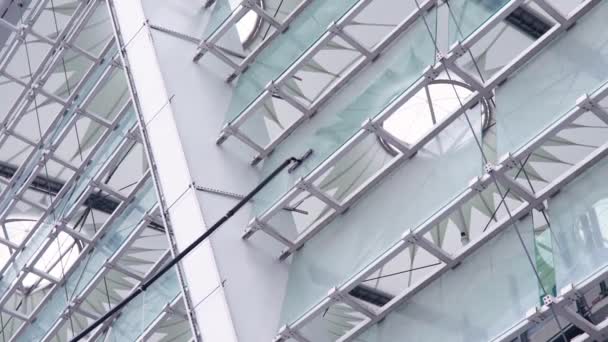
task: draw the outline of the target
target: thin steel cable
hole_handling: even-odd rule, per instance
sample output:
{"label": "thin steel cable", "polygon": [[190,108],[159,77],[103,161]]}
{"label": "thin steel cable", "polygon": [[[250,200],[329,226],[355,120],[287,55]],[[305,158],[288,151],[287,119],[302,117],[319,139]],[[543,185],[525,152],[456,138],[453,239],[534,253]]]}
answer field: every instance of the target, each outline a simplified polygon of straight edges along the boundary
{"label": "thin steel cable", "polygon": [[[456,26],[456,28],[461,39],[464,39],[464,35],[461,29],[459,22],[453,12],[449,1],[445,1],[448,9],[449,14],[452,18]],[[474,57],[470,49],[466,49],[473,63],[482,83],[486,83],[480,69],[475,58]]]}
{"label": "thin steel cable", "polygon": [[[519,226],[514,218],[508,205],[505,200],[504,206],[510,220],[513,222],[512,225],[515,231],[521,246],[523,249],[530,265],[541,289],[545,296],[548,295],[541,278],[535,265],[528,249],[525,245]],[[466,110],[463,114],[472,133],[477,146],[480,151],[484,163],[488,163],[488,159],[485,153]],[[553,306],[548,306],[551,312],[563,338],[567,341],[564,331]],[[434,43],[437,54],[441,54],[439,48],[425,17],[423,16],[422,18],[432,41]],[[493,175],[491,178],[500,197],[505,198],[501,189],[495,177]],[[452,86],[461,108],[463,107],[463,102],[454,84],[452,82]],[[442,62],[443,67],[449,80],[453,81],[447,66],[446,64]],[[414,0],[419,9],[420,7],[418,0]]]}
{"label": "thin steel cable", "polygon": [[363,280],[362,282],[367,282],[382,279],[389,277],[395,276],[411,272],[436,266],[443,264],[442,262],[438,262],[431,264],[427,265],[409,269],[392,273],[387,274]]}
{"label": "thin steel cable", "polygon": [[[277,7],[273,16],[273,17],[277,18],[275,17],[277,16],[279,11],[283,4],[284,0],[281,0]],[[262,38],[262,41],[265,40],[268,34],[270,29],[273,26],[267,22],[268,26]]]}

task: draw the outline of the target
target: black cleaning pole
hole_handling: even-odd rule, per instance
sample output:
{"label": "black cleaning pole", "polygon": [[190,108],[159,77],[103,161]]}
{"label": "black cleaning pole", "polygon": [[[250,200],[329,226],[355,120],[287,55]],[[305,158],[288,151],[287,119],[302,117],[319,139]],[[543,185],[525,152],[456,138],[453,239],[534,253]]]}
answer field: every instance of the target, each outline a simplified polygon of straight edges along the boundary
{"label": "black cleaning pole", "polygon": [[287,159],[281,164],[269,175],[265,178],[251,191],[222,217],[199,237],[177,255],[156,273],[115,306],[109,311],[76,336],[69,341],[76,342],[82,339],[105,321],[117,313],[131,301],[144,291],[164,274],[210,236],[247,203],[260,191],[280,173],[290,165],[289,173],[298,166],[307,158],[312,154],[312,150],[308,150],[301,158],[292,157]]}

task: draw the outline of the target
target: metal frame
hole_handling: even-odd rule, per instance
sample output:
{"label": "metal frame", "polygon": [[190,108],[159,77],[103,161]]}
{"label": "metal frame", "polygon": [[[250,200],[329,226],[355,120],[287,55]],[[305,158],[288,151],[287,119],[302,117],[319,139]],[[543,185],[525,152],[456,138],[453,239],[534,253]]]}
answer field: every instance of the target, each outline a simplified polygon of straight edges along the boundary
{"label": "metal frame", "polygon": [[[254,0],[242,0],[239,6],[233,10],[229,16],[211,33],[199,41],[196,53],[193,58],[193,62],[198,62],[207,52],[211,53],[234,70],[232,74],[227,78],[227,82],[231,82],[248,68],[254,61],[257,56],[278,36],[287,30],[292,21],[299,15],[312,0],[301,0],[300,4],[281,22],[266,13],[262,7]],[[262,20],[267,22],[276,29],[260,43],[261,44],[248,53],[240,63],[234,62],[224,50],[217,45],[218,41],[235,26],[238,21],[251,11],[255,12]]]}
{"label": "metal frame", "polygon": [[178,296],[174,301],[166,305],[164,309],[161,313],[150,325],[139,338],[138,341],[145,341],[149,340],[159,326],[161,324],[169,317],[173,315],[177,315],[182,316],[185,320],[189,319],[187,313],[178,313],[177,306],[184,300],[183,296]]}
{"label": "metal frame", "polygon": [[[265,158],[299,126],[309,119],[331,98],[346,84],[369,64],[376,60],[381,53],[388,49],[395,40],[422,16],[436,5],[437,0],[428,0],[412,13],[408,14],[403,21],[392,30],[383,38],[379,40],[371,50],[365,47],[343,29],[349,25],[353,25],[356,17],[365,11],[374,0],[359,0],[339,21],[331,24],[325,33],[310,47],[287,69],[273,81],[269,83],[265,90],[253,101],[233,120],[223,128],[216,142],[219,146],[232,135],[258,153],[250,164],[255,165]],[[324,91],[321,96],[308,106],[302,103],[281,88],[307,65],[316,54],[326,48],[335,37],[340,37],[355,49],[361,55],[358,59],[338,81],[332,84],[330,88]],[[277,95],[301,112],[301,116],[278,136],[264,146],[259,145],[238,129],[250,118],[256,114],[265,101]]]}
{"label": "metal frame", "polygon": [[[129,148],[131,143],[128,139],[124,139],[120,147],[119,146],[105,165],[95,177],[91,180],[87,190],[85,192],[68,212],[62,221],[64,223],[56,225],[46,239],[43,245],[32,257],[25,265],[26,269],[30,265],[35,264],[39,258],[43,255],[49,246],[54,242],[57,235],[61,232],[67,233],[87,246],[80,253],[74,264],[75,266],[88,256],[88,251],[95,247],[97,242],[105,233],[106,227],[110,226],[116,217],[120,215],[127,205],[128,201],[132,200],[136,192],[134,191],[128,196],[121,203],[95,236],[91,237],[86,237],[79,234],[65,226],[71,216],[76,213],[76,208],[80,207],[91,191],[95,188],[92,184],[94,179],[101,180],[104,176],[107,170],[111,168],[116,160]],[[10,287],[5,291],[0,299],[0,306],[4,306],[14,292],[21,281],[28,273],[24,271],[12,282]],[[29,321],[38,313],[45,301],[44,301],[31,313]],[[37,225],[32,231],[32,237],[37,231],[37,227],[43,220],[42,218],[38,220]],[[138,190],[148,176],[146,174],[135,190]],[[73,266],[66,274],[67,277],[74,270]],[[68,185],[61,190],[66,193],[65,189],[69,189]],[[23,246],[27,246],[27,240],[24,240]],[[6,263],[5,268],[11,267],[9,263]],[[54,291],[57,291],[58,287],[54,287]],[[14,252],[13,257],[19,254]],[[105,135],[110,135],[108,130]],[[46,297],[49,298],[53,291]],[[53,205],[48,212],[53,209]]]}
{"label": "metal frame", "polygon": [[[375,134],[386,141],[393,142],[399,151],[394,159],[374,176],[341,202],[342,207],[348,208],[368,190],[376,184],[385,176],[415,155],[419,149],[424,146],[464,113],[473,105],[478,102],[502,82],[515,70],[549,43],[563,28],[559,25],[517,57],[514,61],[507,65],[491,79],[483,84],[472,85],[473,89],[477,89],[460,108],[439,122],[429,131],[411,146],[405,146],[389,132],[382,128],[384,122],[416,94],[434,81],[439,74],[445,69],[454,71],[458,74],[467,74],[455,65],[456,60],[464,55],[465,51],[471,47],[522,3],[522,0],[512,0],[472,34],[464,42],[454,44],[449,53],[433,66],[429,66],[424,72],[421,78],[412,85],[401,95],[385,108],[382,112],[363,122],[361,129],[328,158],[303,179],[306,183],[312,184],[336,164],[342,157],[346,155],[358,144],[371,134]],[[334,212],[295,240],[280,256],[281,260],[285,259],[303,245],[341,212]],[[284,207],[301,193],[302,189],[294,186],[269,209],[262,213],[257,219],[261,222],[267,222]],[[248,238],[256,231],[250,226],[245,230],[244,238]]]}
{"label": "metal frame", "polygon": [[[113,14],[108,0],[94,0],[78,2],[74,10],[54,39],[49,38],[36,30],[36,24],[43,13],[52,5],[50,0],[37,0],[29,4],[28,13],[15,25],[0,17],[0,26],[11,34],[0,57],[0,76],[17,86],[18,95],[0,125],[0,146],[4,146],[11,137],[28,146],[24,160],[17,166],[8,180],[0,179],[0,183],[5,186],[0,194],[0,221],[4,222],[19,203],[24,203],[41,212],[36,223],[21,242],[0,238],[0,242],[10,250],[8,261],[2,267],[3,280],[9,286],[0,293],[0,310],[19,321],[13,335],[5,337],[15,340],[25,332],[53,295],[57,295],[65,283],[66,278],[75,272],[75,266],[83,262],[118,216],[122,213],[141,187],[154,174],[149,169],[127,196],[107,183],[105,178],[122,163],[122,159],[136,143],[145,143],[145,137],[140,136],[142,128],[136,123],[127,131],[111,154],[103,160],[96,160],[101,168],[95,173],[82,178],[87,167],[134,106],[130,99],[122,108],[113,109],[111,114],[116,114],[111,121],[93,113],[87,108],[112,77],[115,70],[128,68],[122,55],[124,46],[114,26],[114,36],[104,42],[99,57],[75,44],[96,10],[108,9],[114,25]],[[52,340],[65,322],[74,312],[94,320],[98,316],[80,307],[86,297],[111,269],[140,281],[145,279],[115,262],[128,251],[131,245],[151,222],[157,223],[158,219],[153,217],[163,206],[158,206],[146,214],[126,240],[80,293],[75,296],[62,314],[58,314],[55,324],[42,340]],[[116,205],[110,216],[103,220],[101,227],[92,237],[68,227],[70,220],[76,216],[95,191],[100,191],[111,197]],[[87,150],[88,154],[75,165],[57,155],[57,149],[62,146],[71,130],[81,118],[86,118],[99,126],[101,133]],[[64,60],[68,52],[72,52],[90,62],[66,98],[55,95],[44,87]],[[68,250],[77,244],[82,247],[72,266],[66,269],[60,279],[49,272],[66,256],[61,254],[58,260],[43,269],[34,267],[60,233],[68,235],[74,239]],[[58,110],[42,133],[39,140],[25,136],[16,130],[39,94]],[[49,282],[49,291],[30,313],[26,314],[7,308],[7,302],[14,296],[23,296],[21,282],[29,273],[36,276]],[[25,196],[36,190],[31,186],[40,179],[39,174],[50,160],[67,170],[67,180],[55,183],[54,192],[44,193],[51,198],[49,205],[42,205]],[[34,39],[43,45],[44,49],[27,79],[7,71],[10,64],[26,46],[26,39]],[[59,213],[61,217],[39,244],[32,243],[33,238],[40,235],[45,220]],[[58,206],[67,198],[73,198],[73,202],[58,210]],[[77,193],[70,193],[77,182],[85,190]],[[18,273],[8,275],[16,269],[20,269]],[[163,258],[170,256],[168,249]],[[128,83],[131,95],[133,90]],[[28,254],[22,254],[28,248]]]}
{"label": "metal frame", "polygon": [[[115,38],[108,42],[101,56],[107,54],[113,44],[119,45],[119,56],[114,58],[83,103],[76,103],[76,97],[102,60],[72,43],[100,0],[81,2],[74,15],[55,41],[31,29],[49,1],[43,0],[29,14],[25,25],[14,25],[0,18],[0,25],[14,32],[10,46],[0,59],[0,75],[24,88],[0,127],[0,146],[13,136],[31,147],[31,152],[9,181],[0,181],[7,187],[0,195],[0,221],[4,220],[18,202],[26,203],[44,212],[37,224],[20,244],[0,237],[0,244],[6,245],[13,252],[2,273],[18,265],[17,258],[31,240],[43,220],[54,211],[108,136],[125,114],[126,106],[112,123],[86,110],[87,104],[104,84],[113,69],[117,67],[125,69],[139,123],[130,132],[99,172],[87,184],[87,188],[48,236],[39,250],[27,260],[16,278],[0,297],[0,310],[23,323],[11,339],[16,340],[24,331],[64,281],[43,270],[32,267],[59,233],[66,233],[85,246],[75,264],[82,261],[130,200],[146,179],[153,178],[159,203],[155,210],[162,214],[171,247],[143,278],[116,263],[152,218],[151,211],[80,294],[74,298],[43,340],[52,340],[66,320],[75,312],[95,320],[98,316],[81,308],[84,299],[111,268],[143,283],[175,249],[175,245],[163,195],[157,180],[155,161],[149,149],[146,127],[143,123],[125,52],[110,0],[106,0],[112,21]],[[512,0],[464,41],[455,45],[411,87],[383,111],[363,123],[361,128],[351,139],[307,176],[301,179],[270,209],[252,221],[244,237],[248,237],[260,229],[288,247],[279,258],[284,259],[303,245],[333,219],[342,214],[388,174],[416,155],[417,151],[453,122],[462,116],[470,106],[488,95],[514,72],[601,0],[587,0],[570,16],[563,16],[545,0],[533,0],[559,23],[488,81],[482,83],[457,66],[455,62],[477,42],[521,4],[524,0]],[[325,298],[298,320],[281,329],[275,341],[291,338],[297,341],[308,341],[299,331],[332,304],[343,303],[362,315],[365,319],[338,340],[351,341],[444,273],[448,272],[487,242],[534,209],[542,208],[544,201],[596,162],[608,155],[608,143],[601,146],[539,192],[534,194],[506,175],[513,166],[585,112],[591,112],[608,124],[608,113],[596,103],[608,95],[608,85],[591,94],[583,94],[575,108],[515,153],[504,157],[497,165],[488,165],[486,174],[472,182],[465,191],[415,230],[406,230],[400,240],[373,263],[345,283],[332,288]],[[344,85],[385,50],[417,19],[436,4],[437,0],[429,0],[405,19],[370,51],[343,30],[373,0],[361,0],[335,23],[261,94],[243,113],[222,131],[218,144],[232,135],[258,152],[253,164],[265,158],[302,123],[307,120]],[[246,70],[264,48],[277,36],[281,34],[311,0],[304,0],[282,23],[269,16],[251,0],[245,0],[211,36],[200,41],[195,61],[200,59],[207,50],[234,68],[230,81]],[[461,78],[475,90],[473,95],[456,111],[434,126],[427,134],[411,145],[405,144],[383,128],[382,123],[407,101],[433,81],[444,70],[448,70]],[[458,207],[494,182],[501,184],[523,200],[510,218],[503,218],[490,229],[456,253],[448,253],[424,237],[431,228]],[[379,308],[369,309],[349,292],[410,245],[417,245],[444,263],[429,275]],[[337,201],[316,186],[314,182],[371,133],[381,138],[397,150],[395,158],[344,200]],[[281,88],[334,37],[340,37],[362,55],[347,73],[310,106],[304,105]],[[303,114],[298,120],[266,146],[259,146],[239,130],[239,125],[256,112],[257,106],[271,95],[279,95]],[[293,241],[285,237],[269,223],[274,214],[286,208],[291,200],[306,191],[333,209],[333,213],[304,235]],[[277,29],[239,64],[232,61],[214,43],[251,9]],[[122,202],[95,236],[90,237],[69,229],[66,224],[94,189],[100,189]],[[149,163],[149,169],[136,188],[127,196],[104,184],[101,177],[118,163],[119,156],[137,142],[142,143]],[[86,117],[107,129],[80,166],[75,166],[55,155],[55,149],[64,139],[70,128],[81,117]],[[14,131],[38,93],[61,107],[61,112],[76,106],[76,112],[68,122],[61,122],[61,115],[57,115],[38,143]],[[68,48],[93,62],[70,97],[63,99],[46,91],[43,86]],[[23,197],[38,172],[50,159],[74,173],[47,208]],[[6,67],[22,45],[25,34],[33,36],[52,47],[29,80],[25,81],[7,72]],[[8,299],[19,291],[18,285],[29,272],[50,281],[52,289],[29,316],[4,307]],[[564,306],[573,291],[585,289],[586,283],[556,298],[548,298],[546,305],[507,335],[531,327],[550,307],[588,334],[582,339],[599,339],[608,333],[608,323],[591,326]],[[200,339],[181,271],[177,270],[184,293],[169,304],[139,338],[144,341],[182,299],[196,340]],[[113,320],[109,320],[91,337],[95,339],[112,327]],[[31,171],[26,168],[30,161],[37,164]],[[60,127],[57,138],[51,133]],[[37,155],[38,148],[45,149],[44,153]],[[65,276],[74,272],[72,267]]]}
{"label": "metal frame", "polygon": [[[473,181],[466,190],[415,230],[405,232],[402,239],[384,253],[370,265],[356,274],[348,281],[336,288],[342,293],[347,293],[412,244],[416,244],[443,261],[442,265],[415,285],[405,290],[379,309],[375,317],[365,319],[336,341],[343,342],[352,341],[366,329],[379,321],[408,299],[473,253],[480,247],[534,209],[542,208],[544,201],[596,162],[608,154],[608,143],[601,146],[539,192],[534,194],[510,181],[506,182],[502,175],[512,167],[514,161],[521,161],[544,142],[585,112],[585,106],[578,106],[552,125],[514,154],[504,157],[497,165],[489,166],[485,175]],[[523,196],[523,203],[507,218],[503,218],[489,230],[455,254],[451,255],[439,250],[424,239],[423,235],[462,204],[490,185],[495,181]],[[482,96],[500,84],[512,73],[543,48],[559,34],[572,25],[599,1],[589,0],[580,5],[568,18],[564,24],[558,24],[489,80],[464,103],[461,108],[435,126],[428,135],[412,146],[410,151],[423,146],[433,136],[463,113]],[[427,76],[421,80],[391,106],[372,121],[381,123],[390,113],[390,108],[397,108],[445,67],[452,68],[458,55],[454,50],[463,47],[468,48],[492,27],[496,21],[502,20],[508,13],[516,7],[519,1],[512,1],[497,13],[465,41],[452,48],[452,52],[441,59],[439,63],[427,71]],[[327,296],[297,320],[282,329],[274,341],[284,341],[289,338],[297,339],[298,331],[320,314],[336,301],[335,297]],[[342,155],[366,134],[362,129],[351,140],[306,178],[310,183],[314,180],[313,176],[321,174],[331,166],[330,162]],[[381,177],[375,177],[340,204],[348,206],[369,188],[379,181]],[[605,85],[591,96],[585,97],[594,108],[596,102],[608,95],[608,85]],[[292,190],[257,221],[265,222],[267,213],[278,210],[285,202],[285,198],[295,198],[294,193],[298,190]],[[382,169],[381,174],[387,174],[396,162]],[[291,252],[288,248],[282,257],[286,257]],[[331,219],[337,215],[333,214],[323,222]]]}

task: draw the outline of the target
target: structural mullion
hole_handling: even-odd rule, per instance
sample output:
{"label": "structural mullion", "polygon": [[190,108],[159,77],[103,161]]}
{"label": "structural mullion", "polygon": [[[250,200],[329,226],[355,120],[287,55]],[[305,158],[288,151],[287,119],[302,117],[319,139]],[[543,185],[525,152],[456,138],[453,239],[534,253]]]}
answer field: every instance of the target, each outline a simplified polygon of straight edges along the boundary
{"label": "structural mullion", "polygon": [[[106,3],[112,26],[112,30],[119,49],[118,57],[121,62],[126,77],[128,90],[132,99],[134,111],[137,117],[138,126],[142,144],[143,150],[147,160],[156,195],[158,200],[160,212],[165,229],[165,234],[170,245],[169,254],[173,257],[177,256],[178,250],[169,215],[169,209],[167,206],[166,199],[158,179],[158,169],[156,161],[152,153],[147,128],[147,123],[143,115],[138,94],[135,87],[127,54],[127,50],[116,15],[113,0],[107,0]],[[185,299],[185,305],[188,316],[188,322],[193,333],[194,337],[197,341],[201,339],[199,329],[196,323],[196,314],[194,309],[194,305],[191,300],[190,291],[186,283],[181,265],[179,263],[176,267],[177,274],[180,286]]]}
{"label": "structural mullion", "polygon": [[[56,67],[65,52],[65,47],[62,43],[61,39],[57,39],[57,44],[53,46],[45,56],[38,68],[34,72],[30,78],[29,82],[21,84],[26,88],[17,97],[14,107],[10,109],[7,116],[3,120],[2,126],[6,126],[16,108],[22,101],[24,97],[32,88],[35,84],[39,84],[41,88],[48,78],[53,69]],[[87,20],[81,20],[78,25],[73,23],[79,19],[75,16],[72,17],[62,32],[62,35],[66,35],[65,43],[69,42],[76,37],[75,36],[74,32],[77,32],[80,27]],[[84,9],[84,2],[81,2],[76,13],[78,13],[82,8],[85,11],[81,15],[82,18],[88,18],[93,12],[94,2],[91,2],[85,10]],[[10,56],[4,56],[6,61],[10,61],[14,57]],[[0,69],[0,73],[5,74],[5,64]],[[21,80],[17,78],[12,80],[20,84]],[[13,52],[16,53],[17,49]]]}

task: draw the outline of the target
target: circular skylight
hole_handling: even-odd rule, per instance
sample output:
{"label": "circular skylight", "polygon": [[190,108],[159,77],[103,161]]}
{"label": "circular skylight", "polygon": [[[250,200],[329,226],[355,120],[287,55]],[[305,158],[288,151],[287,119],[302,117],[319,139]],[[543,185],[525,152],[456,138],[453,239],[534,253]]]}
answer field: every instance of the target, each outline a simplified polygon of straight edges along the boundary
{"label": "circular skylight", "polygon": [[[467,99],[473,92],[470,86],[462,82],[455,80],[451,80],[440,79],[432,82],[417,93],[383,123],[383,127],[389,132],[407,144],[413,144],[422,137],[436,124],[458,109]],[[487,120],[489,107],[487,101],[484,99],[470,109],[480,111],[482,116],[483,122]],[[390,145],[385,147],[390,149]]]}

